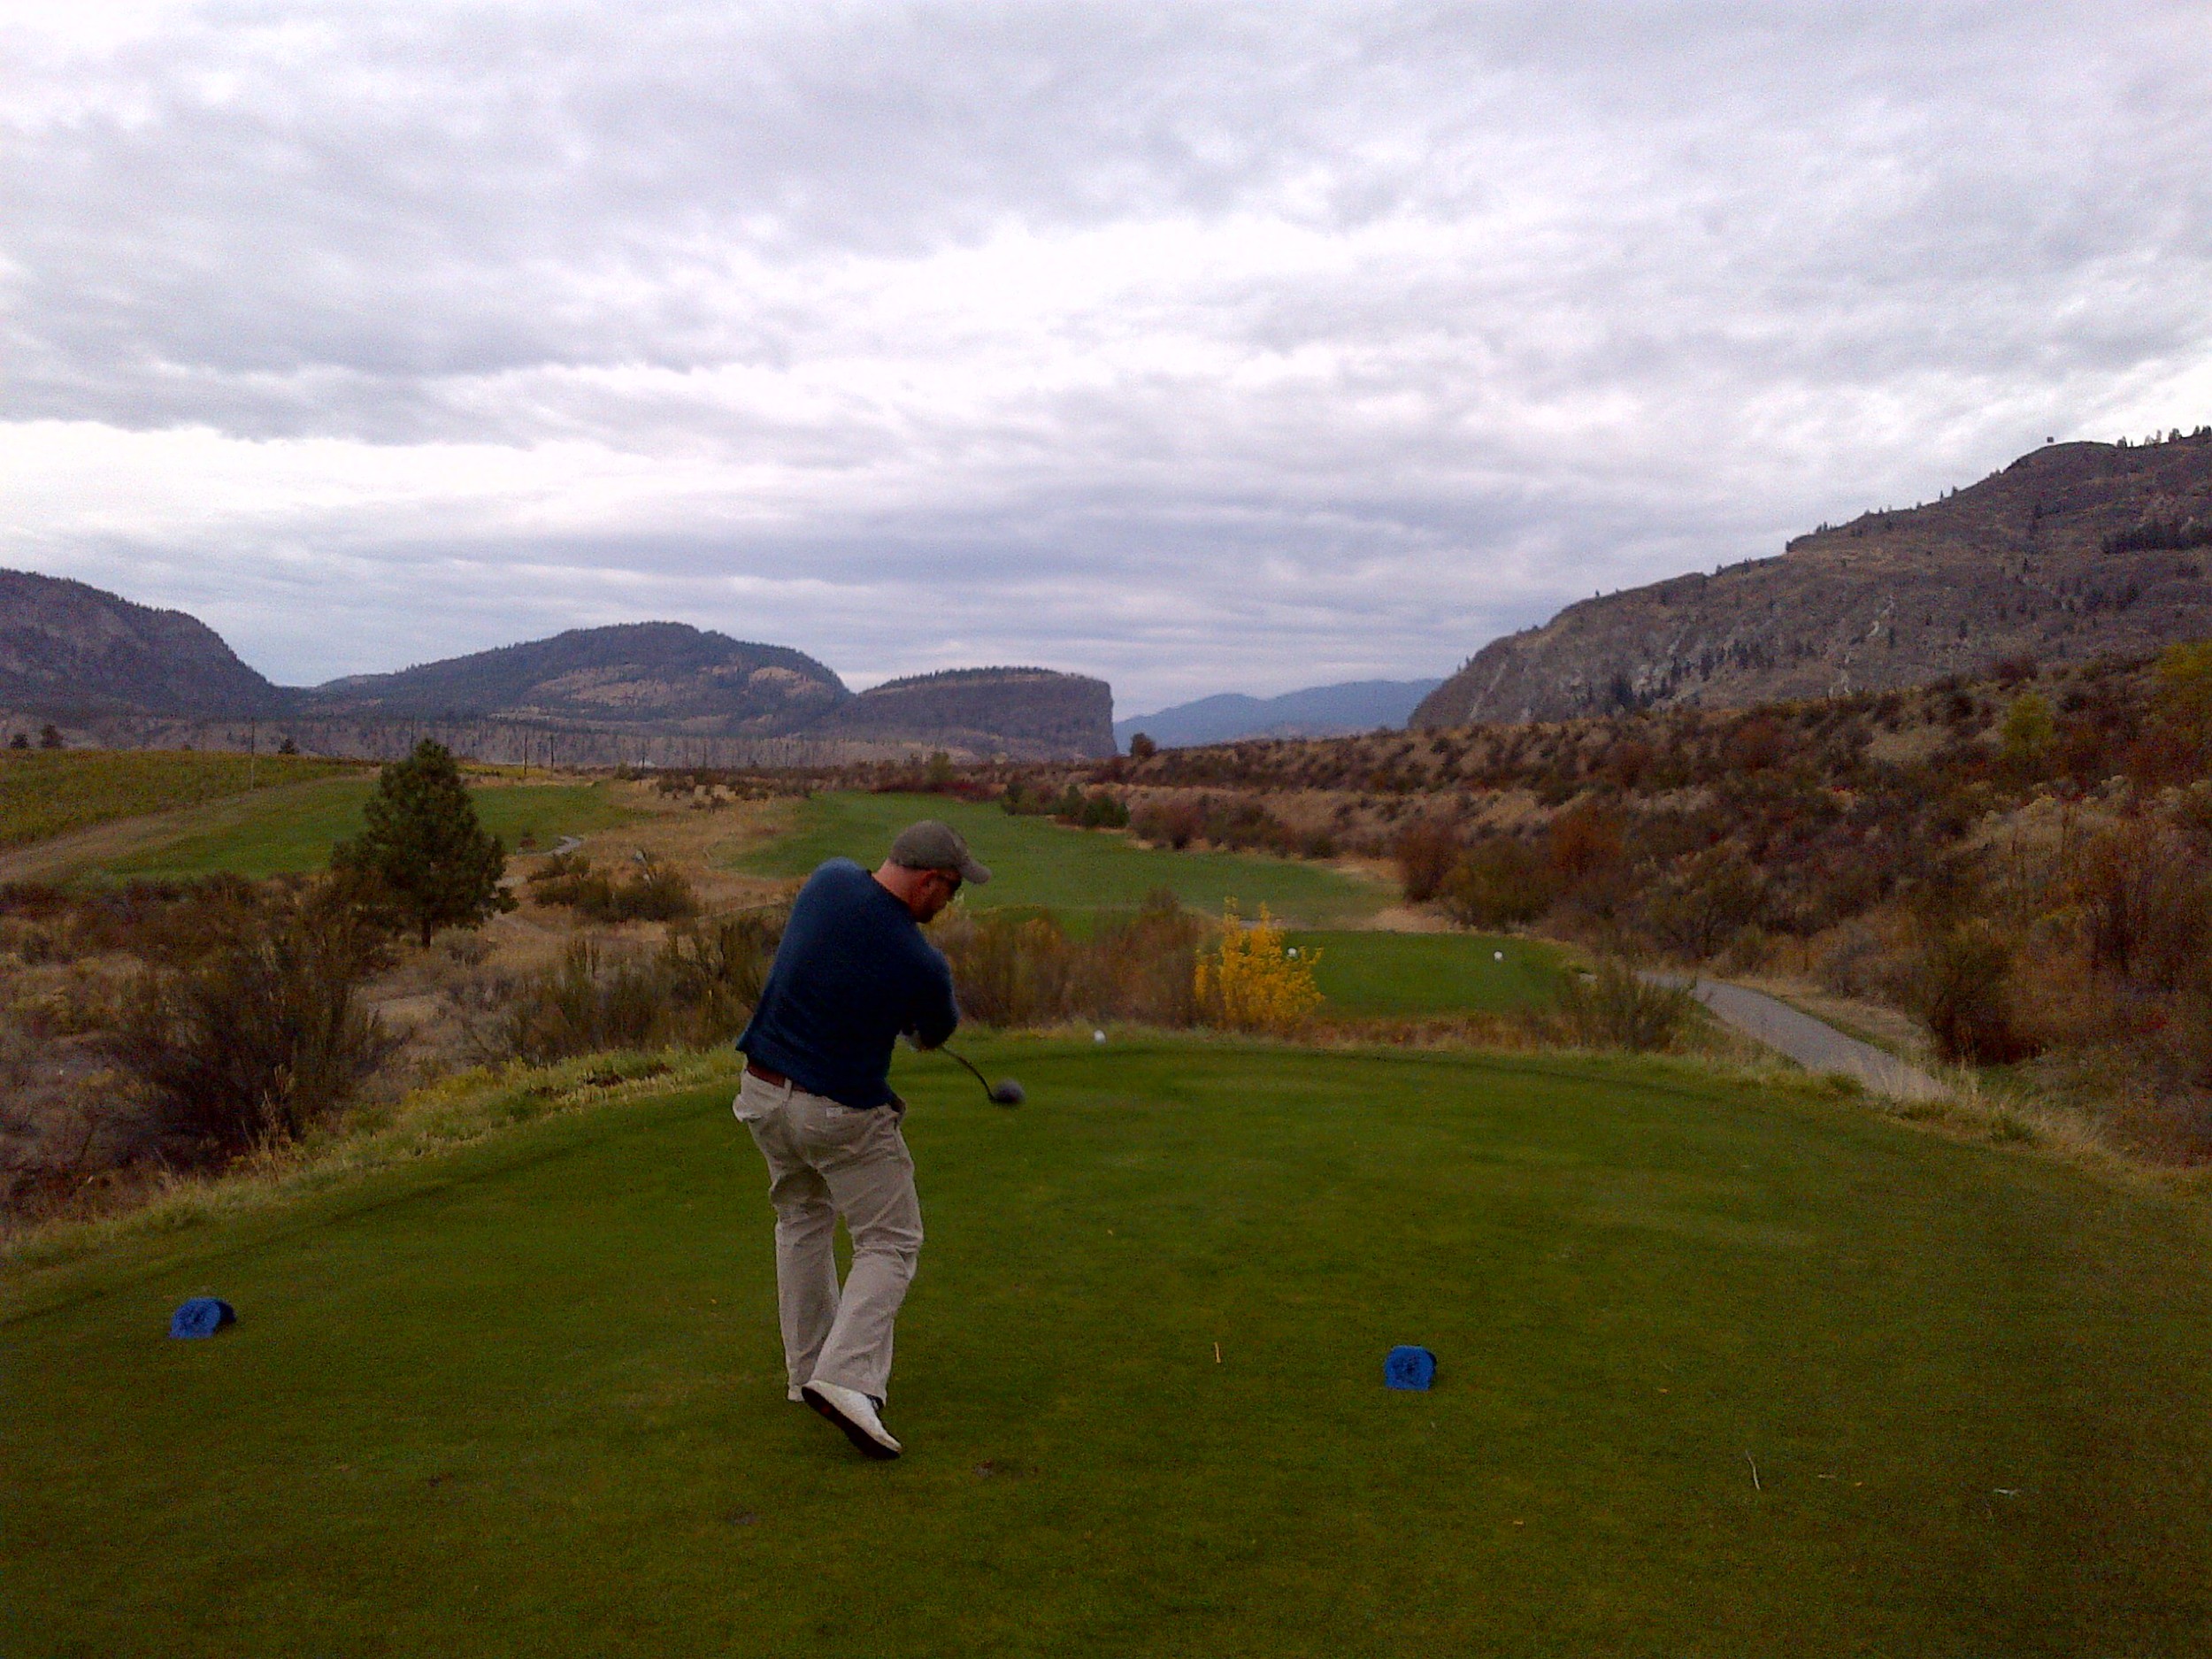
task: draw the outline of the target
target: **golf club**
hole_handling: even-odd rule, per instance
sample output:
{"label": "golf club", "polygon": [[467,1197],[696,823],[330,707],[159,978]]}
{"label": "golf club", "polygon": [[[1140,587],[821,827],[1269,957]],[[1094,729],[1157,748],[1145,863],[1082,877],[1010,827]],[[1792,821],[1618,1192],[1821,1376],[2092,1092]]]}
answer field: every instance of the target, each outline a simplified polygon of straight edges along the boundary
{"label": "golf club", "polygon": [[1020,1084],[1010,1078],[1003,1079],[995,1087],[989,1084],[979,1071],[963,1056],[947,1047],[941,1047],[940,1051],[949,1056],[972,1073],[985,1088],[988,1098],[994,1102],[1003,1105],[1018,1105],[1025,1100],[1025,1094]]}

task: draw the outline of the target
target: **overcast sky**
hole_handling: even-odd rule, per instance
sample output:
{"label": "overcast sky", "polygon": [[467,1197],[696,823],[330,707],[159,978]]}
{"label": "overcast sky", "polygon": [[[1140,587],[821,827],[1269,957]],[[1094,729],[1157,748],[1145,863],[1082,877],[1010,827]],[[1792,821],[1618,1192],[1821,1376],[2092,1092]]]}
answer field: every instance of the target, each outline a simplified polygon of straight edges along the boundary
{"label": "overcast sky", "polygon": [[2109,438],[2212,421],[2212,9],[2202,4],[1494,5],[638,4],[52,4],[0,12],[0,560],[196,612],[272,678],[304,684],[601,623],[666,617],[810,651],[856,683],[944,666],[1025,661],[1106,676],[1125,714],[1205,693],[1447,672],[1486,640],[1591,593],[1775,551],[1816,522],[1970,483],[2051,435]]}

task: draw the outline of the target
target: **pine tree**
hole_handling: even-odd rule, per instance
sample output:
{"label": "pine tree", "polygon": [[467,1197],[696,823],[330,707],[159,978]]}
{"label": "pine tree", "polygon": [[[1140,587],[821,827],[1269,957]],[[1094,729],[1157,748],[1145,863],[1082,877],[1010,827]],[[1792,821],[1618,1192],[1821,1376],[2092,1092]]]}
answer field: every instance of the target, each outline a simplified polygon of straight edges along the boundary
{"label": "pine tree", "polygon": [[516,901],[498,886],[506,863],[503,842],[483,830],[449,751],[426,738],[407,759],[383,767],[376,793],[365,806],[363,833],[333,849],[333,868],[377,883],[426,945],[440,926],[477,926],[492,914],[514,909]]}

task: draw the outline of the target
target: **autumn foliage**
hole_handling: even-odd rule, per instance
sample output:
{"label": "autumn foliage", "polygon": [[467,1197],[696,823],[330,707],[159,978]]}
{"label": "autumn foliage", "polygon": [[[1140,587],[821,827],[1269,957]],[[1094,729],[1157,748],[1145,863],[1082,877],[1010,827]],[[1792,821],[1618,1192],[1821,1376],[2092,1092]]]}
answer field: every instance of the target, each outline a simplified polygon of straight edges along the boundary
{"label": "autumn foliage", "polygon": [[1320,1007],[1324,1000],[1313,976],[1321,952],[1302,953],[1286,945],[1283,932],[1263,905],[1257,921],[1244,924],[1233,900],[1225,906],[1222,934],[1217,949],[1198,957],[1194,983],[1197,1002],[1208,1023],[1229,1029],[1283,1034],[1297,1031]]}

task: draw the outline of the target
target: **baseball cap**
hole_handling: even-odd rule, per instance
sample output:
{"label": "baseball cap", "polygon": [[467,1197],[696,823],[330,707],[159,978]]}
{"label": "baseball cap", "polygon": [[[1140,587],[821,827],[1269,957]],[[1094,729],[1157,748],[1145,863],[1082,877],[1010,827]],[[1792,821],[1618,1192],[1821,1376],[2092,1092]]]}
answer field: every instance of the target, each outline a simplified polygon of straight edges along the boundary
{"label": "baseball cap", "polygon": [[924,820],[909,826],[895,838],[890,849],[889,862],[901,867],[926,870],[956,869],[964,882],[979,885],[991,880],[991,872],[974,859],[963,836],[941,821]]}

